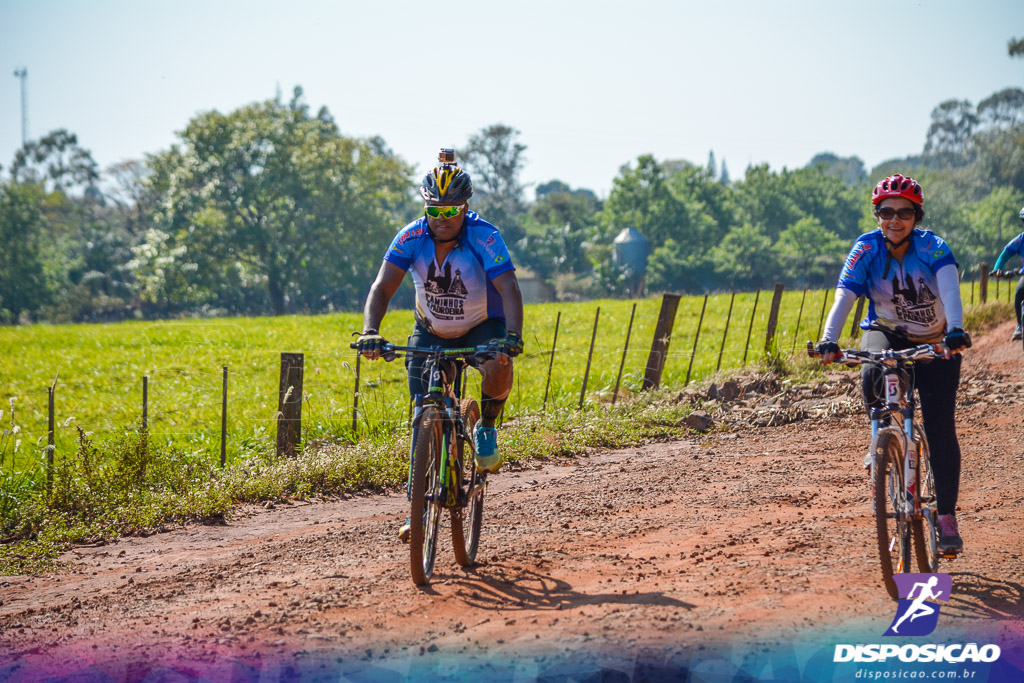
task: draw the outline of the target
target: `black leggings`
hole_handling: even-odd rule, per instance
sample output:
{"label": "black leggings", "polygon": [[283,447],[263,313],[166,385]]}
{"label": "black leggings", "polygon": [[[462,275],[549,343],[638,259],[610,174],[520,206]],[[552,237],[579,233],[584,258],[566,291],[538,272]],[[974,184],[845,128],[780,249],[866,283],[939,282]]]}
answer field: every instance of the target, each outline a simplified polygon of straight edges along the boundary
{"label": "black leggings", "polygon": [[[930,461],[934,475],[938,514],[949,514],[954,512],[957,504],[961,469],[961,454],[955,427],[955,404],[960,375],[961,357],[954,354],[950,359],[940,359],[916,363],[913,372],[918,395],[924,429],[930,452]],[[875,329],[865,331],[860,349],[875,352],[889,348],[901,349],[916,345],[901,336]],[[869,408],[883,406],[884,401],[880,393],[882,382],[881,371],[865,364],[862,368],[862,386],[865,405]]]}
{"label": "black leggings", "polygon": [[1021,323],[1021,306],[1024,301],[1024,277],[1021,277],[1017,284],[1014,297],[1014,307],[1017,323],[1019,326]]}

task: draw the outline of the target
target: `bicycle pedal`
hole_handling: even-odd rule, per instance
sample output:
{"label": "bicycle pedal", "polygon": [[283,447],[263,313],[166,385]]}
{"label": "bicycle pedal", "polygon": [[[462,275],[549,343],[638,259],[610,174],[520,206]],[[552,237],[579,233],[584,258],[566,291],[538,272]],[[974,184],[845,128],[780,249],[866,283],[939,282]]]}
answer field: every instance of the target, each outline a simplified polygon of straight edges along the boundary
{"label": "bicycle pedal", "polygon": [[953,560],[957,559],[960,553],[954,552],[947,552],[940,554],[940,558],[948,560]]}

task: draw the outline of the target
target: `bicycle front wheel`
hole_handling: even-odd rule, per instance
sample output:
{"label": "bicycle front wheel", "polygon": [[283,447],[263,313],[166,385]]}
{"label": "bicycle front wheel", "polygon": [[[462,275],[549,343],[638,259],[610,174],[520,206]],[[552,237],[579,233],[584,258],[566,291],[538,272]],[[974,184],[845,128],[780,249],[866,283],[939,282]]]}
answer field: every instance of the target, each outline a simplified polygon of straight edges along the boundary
{"label": "bicycle front wheel", "polygon": [[878,437],[874,478],[874,508],[883,581],[888,592],[893,599],[899,599],[898,590],[892,575],[910,571],[911,535],[910,518],[907,512],[907,499],[902,466],[902,446],[898,438],[887,432]]}
{"label": "bicycle front wheel", "polygon": [[930,463],[930,455],[926,439],[920,429],[915,426],[919,444],[917,479],[917,490],[920,502],[921,518],[912,520],[912,529],[918,570],[923,573],[934,573],[938,572],[939,556],[937,549],[937,506],[933,475]]}
{"label": "bicycle front wheel", "polygon": [[436,407],[425,407],[417,432],[414,453],[413,478],[411,496],[410,565],[413,581],[419,587],[428,583],[432,575],[436,553],[440,512],[444,502],[441,489],[440,470],[442,453],[443,417]]}
{"label": "bicycle front wheel", "polygon": [[[482,520],[486,479],[486,473],[481,473],[476,470],[474,459],[474,447],[466,443],[464,439],[458,437],[457,444],[460,496],[466,495],[466,501],[460,499],[458,507],[450,509],[454,552],[457,563],[462,567],[473,566],[478,551]],[[477,401],[465,398],[460,405],[461,417],[471,439],[480,414]]]}

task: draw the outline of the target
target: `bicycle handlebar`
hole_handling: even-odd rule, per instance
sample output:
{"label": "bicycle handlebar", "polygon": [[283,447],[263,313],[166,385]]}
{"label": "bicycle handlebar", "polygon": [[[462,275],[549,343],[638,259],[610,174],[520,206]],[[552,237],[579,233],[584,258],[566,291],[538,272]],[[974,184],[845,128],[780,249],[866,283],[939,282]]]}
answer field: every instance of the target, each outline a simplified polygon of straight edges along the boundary
{"label": "bicycle handlebar", "polygon": [[990,276],[998,279],[1010,279],[1019,277],[1024,275],[1024,268],[1019,269],[1003,270],[994,270],[989,273]]}
{"label": "bicycle handlebar", "polygon": [[[856,349],[840,349],[840,353],[835,362],[850,365],[866,364],[910,362],[923,359],[949,358],[951,354],[960,353],[961,349],[951,350],[943,342],[933,344],[923,344],[901,350],[886,349],[879,352],[873,352]],[[815,344],[808,340],[807,347],[808,356],[816,358],[823,356],[815,350]]]}
{"label": "bicycle handlebar", "polygon": [[[471,347],[449,348],[438,346],[422,347],[397,345],[390,343],[386,343],[381,348],[380,356],[386,360],[392,360],[398,357],[398,352],[413,356],[426,357],[437,356],[448,359],[465,358],[472,358],[478,361],[484,361],[494,359],[498,352],[498,343],[492,343]],[[350,348],[358,351],[358,342],[350,342]]]}

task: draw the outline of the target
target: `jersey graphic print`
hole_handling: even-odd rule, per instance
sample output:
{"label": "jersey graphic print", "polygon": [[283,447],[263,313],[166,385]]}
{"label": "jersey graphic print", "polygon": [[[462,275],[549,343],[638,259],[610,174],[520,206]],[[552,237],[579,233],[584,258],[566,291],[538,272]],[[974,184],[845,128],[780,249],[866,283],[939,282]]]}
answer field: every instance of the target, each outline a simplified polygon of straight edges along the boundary
{"label": "jersey graphic print", "polygon": [[915,342],[934,342],[940,340],[945,331],[945,310],[938,294],[937,271],[948,265],[956,266],[956,261],[945,242],[930,231],[915,228],[911,236],[911,242],[901,258],[889,253],[881,229],[862,235],[853,246],[840,275],[838,286],[870,299],[867,317],[859,325],[867,330],[873,324],[900,333]]}
{"label": "jersey graphic print", "polygon": [[930,325],[937,320],[935,303],[937,296],[927,285],[922,277],[918,277],[918,285],[915,289],[913,278],[908,278],[905,286],[901,286],[898,275],[894,275],[892,281],[893,295],[892,300],[898,320],[926,325]]}
{"label": "jersey graphic print", "polygon": [[433,317],[443,320],[453,320],[465,318],[464,306],[468,291],[461,277],[461,270],[457,269],[452,277],[452,265],[449,261],[445,263],[443,275],[437,271],[436,262],[431,262],[428,268],[427,277],[424,283],[425,298],[428,310]]}
{"label": "jersey graphic print", "polygon": [[514,269],[509,252],[498,230],[473,211],[467,211],[463,232],[442,262],[438,263],[436,250],[425,217],[411,223],[396,235],[384,257],[389,262],[409,272],[416,290],[415,319],[421,328],[441,337],[450,339],[461,336],[488,319],[505,319],[501,298],[493,283],[494,279]]}

